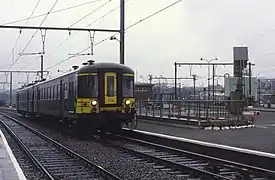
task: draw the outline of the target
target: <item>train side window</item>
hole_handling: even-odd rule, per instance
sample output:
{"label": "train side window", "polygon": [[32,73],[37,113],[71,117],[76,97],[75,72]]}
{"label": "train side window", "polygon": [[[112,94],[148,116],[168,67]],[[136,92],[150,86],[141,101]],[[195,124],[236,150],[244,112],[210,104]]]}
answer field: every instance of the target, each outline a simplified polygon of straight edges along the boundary
{"label": "train side window", "polygon": [[134,77],[132,76],[123,76],[123,97],[133,97],[134,95]]}
{"label": "train side window", "polygon": [[59,99],[60,91],[60,85],[57,85],[57,92],[56,96],[57,94],[56,98]]}
{"label": "train side window", "polygon": [[52,86],[51,89],[51,99],[54,99],[54,86]]}
{"label": "train side window", "polygon": [[44,101],[45,95],[45,89],[43,87],[42,92],[42,98]]}
{"label": "train side window", "polygon": [[47,100],[47,88],[45,88],[45,95],[44,99]]}
{"label": "train side window", "polygon": [[48,86],[47,91],[47,99],[50,99],[50,88]]}
{"label": "train side window", "polygon": [[46,98],[46,91],[44,87],[43,89],[43,100],[47,99]]}
{"label": "train side window", "polygon": [[49,86],[48,90],[48,94],[47,92],[48,96],[47,99],[49,100],[50,99],[50,95],[51,91],[50,93],[51,88]]}
{"label": "train side window", "polygon": [[72,86],[71,91],[71,96],[74,97],[74,81],[71,82]]}
{"label": "train side window", "polygon": [[56,91],[55,93],[56,89],[55,91],[56,87],[56,85],[53,86],[52,98],[55,99],[56,99]]}
{"label": "train side window", "polygon": [[43,89],[40,89],[40,100],[43,100]]}
{"label": "train side window", "polygon": [[50,92],[50,88],[48,86],[47,91],[47,101],[49,98]]}
{"label": "train side window", "polygon": [[69,82],[69,97],[73,97],[74,84],[73,80],[72,82]]}
{"label": "train side window", "polygon": [[53,85],[51,88],[51,99],[53,99]]}

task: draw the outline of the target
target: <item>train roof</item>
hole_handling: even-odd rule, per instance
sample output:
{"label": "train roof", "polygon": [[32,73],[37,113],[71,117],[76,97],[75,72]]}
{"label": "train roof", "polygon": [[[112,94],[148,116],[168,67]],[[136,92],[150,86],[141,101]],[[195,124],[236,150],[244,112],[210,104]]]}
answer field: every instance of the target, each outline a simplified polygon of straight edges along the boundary
{"label": "train roof", "polygon": [[78,73],[88,73],[97,72],[98,69],[121,69],[123,73],[133,73],[134,75],[134,70],[133,70],[129,67],[128,66],[116,63],[103,62],[101,63],[91,63],[88,65],[81,67],[78,71]]}
{"label": "train roof", "polygon": [[110,63],[106,62],[98,63],[94,63],[94,61],[89,61],[88,65],[83,66],[78,69],[78,68],[75,69],[59,76],[54,78],[38,82],[29,84],[24,87],[17,89],[17,92],[23,91],[33,87],[34,86],[41,85],[48,82],[52,81],[56,79],[61,78],[74,73],[88,73],[97,72],[98,69],[121,69],[123,73],[130,73],[134,74],[134,70],[133,70],[129,67],[128,66],[116,63]]}
{"label": "train roof", "polygon": [[46,78],[44,81],[40,81],[35,83],[30,83],[23,87],[17,89],[17,93],[18,92],[29,89],[35,86],[44,84],[45,83],[56,80],[57,79],[61,78],[66,76],[77,72],[79,70],[74,70],[70,71],[59,76],[49,79],[46,80]]}

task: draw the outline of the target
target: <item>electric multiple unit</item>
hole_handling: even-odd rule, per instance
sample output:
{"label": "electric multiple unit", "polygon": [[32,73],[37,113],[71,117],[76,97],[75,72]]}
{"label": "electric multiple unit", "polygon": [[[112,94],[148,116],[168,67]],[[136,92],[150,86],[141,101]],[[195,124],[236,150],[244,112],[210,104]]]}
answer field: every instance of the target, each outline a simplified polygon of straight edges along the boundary
{"label": "electric multiple unit", "polygon": [[24,115],[39,117],[56,118],[66,123],[72,124],[83,125],[87,127],[87,124],[92,125],[88,128],[105,129],[120,129],[123,123],[127,123],[133,119],[136,112],[135,109],[134,86],[134,71],[130,68],[124,65],[113,63],[96,63],[93,61],[88,61],[89,63],[78,69],[78,66],[73,66],[74,71],[59,77],[45,81],[45,80],[28,85],[22,88],[17,91],[17,111],[24,116]]}

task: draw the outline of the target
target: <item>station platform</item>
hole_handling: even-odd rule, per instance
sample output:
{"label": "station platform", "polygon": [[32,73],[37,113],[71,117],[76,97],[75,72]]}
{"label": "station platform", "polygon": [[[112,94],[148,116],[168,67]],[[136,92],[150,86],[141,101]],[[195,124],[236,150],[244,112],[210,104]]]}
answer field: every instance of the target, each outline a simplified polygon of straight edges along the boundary
{"label": "station platform", "polygon": [[0,179],[3,180],[26,180],[26,178],[16,159],[13,154],[8,144],[4,135],[0,129]]}
{"label": "station platform", "polygon": [[190,139],[206,142],[224,145],[246,149],[254,150],[264,152],[271,153],[275,154],[275,120],[273,112],[264,112],[259,116],[257,117],[255,122],[254,127],[246,128],[240,128],[221,130],[208,130],[196,128],[187,128],[184,126],[175,125],[170,125],[158,123],[146,120],[139,120],[136,129],[138,130],[161,134]]}

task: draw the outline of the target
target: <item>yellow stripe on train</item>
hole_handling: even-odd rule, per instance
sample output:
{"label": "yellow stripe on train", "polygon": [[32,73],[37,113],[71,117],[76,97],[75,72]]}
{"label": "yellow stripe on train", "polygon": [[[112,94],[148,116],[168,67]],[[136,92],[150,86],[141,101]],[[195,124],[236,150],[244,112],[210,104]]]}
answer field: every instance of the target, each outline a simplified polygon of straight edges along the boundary
{"label": "yellow stripe on train", "polygon": [[75,113],[79,114],[88,113],[93,113],[98,111],[96,110],[97,111],[92,110],[96,107],[92,106],[92,103],[91,102],[97,99],[89,98],[77,98],[75,106],[76,107],[75,112]]}

